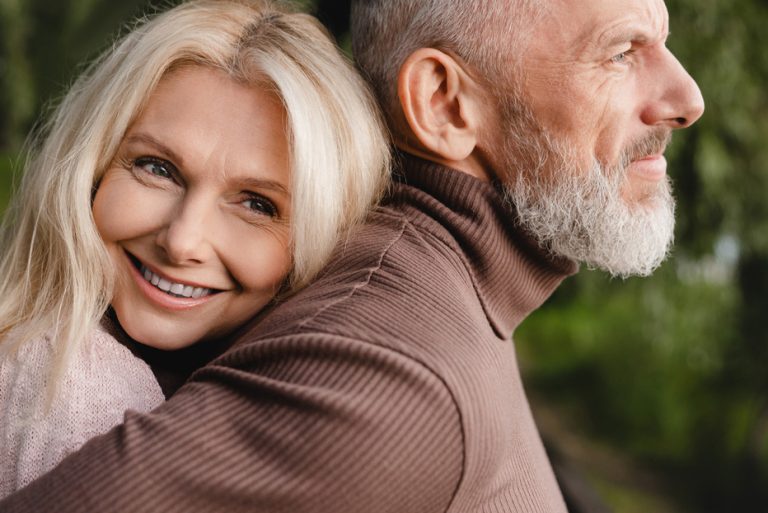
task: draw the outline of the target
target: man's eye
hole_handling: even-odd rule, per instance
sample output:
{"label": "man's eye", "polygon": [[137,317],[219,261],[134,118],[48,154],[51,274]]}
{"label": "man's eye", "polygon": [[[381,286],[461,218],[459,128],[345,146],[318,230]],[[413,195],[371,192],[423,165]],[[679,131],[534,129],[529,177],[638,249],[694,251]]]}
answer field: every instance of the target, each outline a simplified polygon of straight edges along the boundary
{"label": "man's eye", "polygon": [[631,53],[631,49],[626,51],[622,52],[613,56],[610,60],[612,63],[619,64],[623,64],[627,62],[629,54]]}
{"label": "man's eye", "polygon": [[162,178],[169,179],[173,179],[174,175],[174,166],[168,162],[161,159],[150,157],[140,157],[135,160],[133,166],[140,169],[149,174]]}
{"label": "man's eye", "polygon": [[278,212],[276,207],[272,201],[260,195],[252,194],[242,202],[243,206],[256,213],[261,215],[265,215],[269,217],[276,217]]}

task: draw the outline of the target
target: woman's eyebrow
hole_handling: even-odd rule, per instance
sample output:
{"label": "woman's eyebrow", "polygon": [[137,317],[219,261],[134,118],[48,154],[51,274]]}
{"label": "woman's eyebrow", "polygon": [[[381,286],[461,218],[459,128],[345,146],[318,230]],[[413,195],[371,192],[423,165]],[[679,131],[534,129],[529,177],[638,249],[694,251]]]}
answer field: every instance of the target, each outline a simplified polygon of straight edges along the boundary
{"label": "woman's eyebrow", "polygon": [[[130,144],[145,144],[154,147],[157,151],[173,161],[175,165],[184,168],[183,158],[169,147],[161,142],[151,135],[143,132],[139,132],[128,136],[125,141]],[[262,189],[271,190],[290,198],[291,192],[288,187],[278,181],[250,176],[231,176],[230,180],[245,188]]]}
{"label": "woman's eyebrow", "polygon": [[126,139],[126,143],[141,143],[152,146],[171,160],[178,166],[183,167],[184,163],[183,158],[169,147],[158,140],[149,134],[141,132],[129,135]]}
{"label": "woman's eyebrow", "polygon": [[291,197],[291,193],[289,189],[280,182],[273,180],[250,177],[232,177],[232,180],[246,188],[263,189],[271,190],[286,196],[287,197]]}

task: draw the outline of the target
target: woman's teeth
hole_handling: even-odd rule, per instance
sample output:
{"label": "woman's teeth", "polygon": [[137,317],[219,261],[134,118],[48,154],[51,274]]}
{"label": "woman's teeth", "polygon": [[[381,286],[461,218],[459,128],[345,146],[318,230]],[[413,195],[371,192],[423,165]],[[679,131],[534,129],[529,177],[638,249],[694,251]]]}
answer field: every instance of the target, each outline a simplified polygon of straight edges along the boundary
{"label": "woman's teeth", "polygon": [[162,278],[141,264],[140,271],[146,281],[150,283],[157,288],[169,294],[177,297],[194,298],[198,298],[206,296],[212,293],[212,289],[191,286],[172,282]]}

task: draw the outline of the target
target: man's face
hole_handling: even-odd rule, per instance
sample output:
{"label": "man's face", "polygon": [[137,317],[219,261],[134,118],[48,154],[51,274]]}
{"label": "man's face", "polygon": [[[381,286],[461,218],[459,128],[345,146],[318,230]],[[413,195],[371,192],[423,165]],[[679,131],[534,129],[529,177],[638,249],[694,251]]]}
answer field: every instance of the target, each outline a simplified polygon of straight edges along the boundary
{"label": "man's face", "polygon": [[535,28],[530,42],[520,57],[523,79],[513,76],[498,94],[501,105],[503,149],[500,165],[507,171],[506,188],[524,226],[554,252],[621,275],[648,274],[663,260],[673,237],[673,206],[663,153],[672,130],[692,124],[703,113],[703,100],[695,83],[665,46],[668,30],[668,15],[662,0],[552,0]]}

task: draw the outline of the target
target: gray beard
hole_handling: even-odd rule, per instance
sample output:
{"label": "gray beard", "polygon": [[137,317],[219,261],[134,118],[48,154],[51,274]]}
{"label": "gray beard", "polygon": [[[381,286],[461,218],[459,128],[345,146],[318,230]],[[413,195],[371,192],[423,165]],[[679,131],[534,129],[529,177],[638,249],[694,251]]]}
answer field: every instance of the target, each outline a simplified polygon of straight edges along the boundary
{"label": "gray beard", "polygon": [[646,276],[652,273],[668,256],[674,237],[674,218],[675,204],[668,177],[649,191],[639,204],[628,204],[621,194],[628,162],[662,148],[669,142],[669,130],[659,131],[625,149],[618,165],[606,168],[595,159],[590,168],[585,170],[576,165],[575,148],[567,141],[557,141],[538,125],[529,111],[515,102],[513,111],[507,110],[508,115],[514,114],[514,124],[507,119],[506,139],[502,164],[509,174],[503,186],[508,201],[517,214],[519,224],[535,238],[539,244],[553,254],[581,262],[592,268],[602,269],[614,276],[625,278],[633,275]]}

